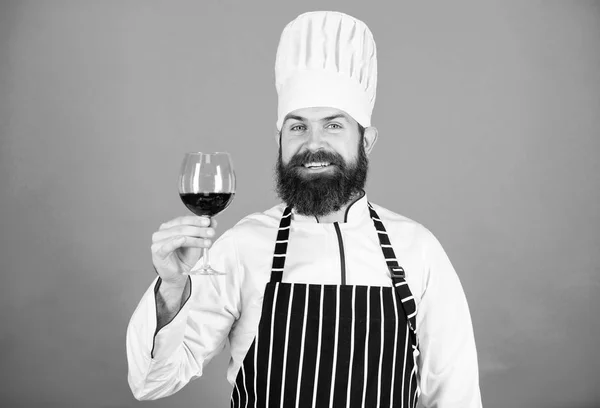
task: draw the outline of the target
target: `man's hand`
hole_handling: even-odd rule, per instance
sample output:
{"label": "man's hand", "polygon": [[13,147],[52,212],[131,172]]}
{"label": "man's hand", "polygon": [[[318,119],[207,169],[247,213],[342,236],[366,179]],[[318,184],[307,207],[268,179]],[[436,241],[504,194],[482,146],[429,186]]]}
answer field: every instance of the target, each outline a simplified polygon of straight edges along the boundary
{"label": "man's hand", "polygon": [[199,259],[203,248],[209,248],[212,244],[212,239],[215,235],[216,220],[206,217],[190,216],[182,216],[162,224],[152,236],[152,260],[155,268],[164,283],[171,286],[184,288],[187,278],[184,274],[189,272]]}

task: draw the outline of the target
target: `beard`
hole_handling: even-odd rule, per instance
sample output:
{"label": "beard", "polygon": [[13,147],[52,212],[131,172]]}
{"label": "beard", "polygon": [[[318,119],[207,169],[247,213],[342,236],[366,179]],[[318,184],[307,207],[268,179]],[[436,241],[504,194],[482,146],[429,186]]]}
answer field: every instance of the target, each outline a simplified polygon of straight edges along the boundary
{"label": "beard", "polygon": [[[337,153],[320,150],[313,152],[308,151],[294,155],[288,164],[283,164],[282,159],[281,147],[280,146],[276,169],[276,183],[277,193],[281,200],[293,208],[300,214],[310,216],[323,216],[339,210],[364,189],[368,170],[368,159],[362,141],[359,145],[357,159],[352,163],[346,163],[342,156]],[[333,169],[320,173],[311,174],[304,170],[304,164],[312,162],[329,162]]]}

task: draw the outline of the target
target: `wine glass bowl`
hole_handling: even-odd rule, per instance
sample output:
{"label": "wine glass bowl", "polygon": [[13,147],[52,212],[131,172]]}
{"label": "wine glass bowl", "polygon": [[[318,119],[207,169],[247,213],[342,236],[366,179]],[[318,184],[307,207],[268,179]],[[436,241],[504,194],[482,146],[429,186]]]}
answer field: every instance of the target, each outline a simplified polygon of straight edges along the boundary
{"label": "wine glass bowl", "polygon": [[[207,153],[197,152],[185,153],[179,177],[179,192],[181,200],[190,211],[199,216],[213,217],[222,212],[231,204],[235,193],[235,173],[230,155],[225,152]],[[211,268],[208,262],[208,248],[203,248],[203,263],[198,270],[190,271],[190,275],[218,275],[225,274]]]}

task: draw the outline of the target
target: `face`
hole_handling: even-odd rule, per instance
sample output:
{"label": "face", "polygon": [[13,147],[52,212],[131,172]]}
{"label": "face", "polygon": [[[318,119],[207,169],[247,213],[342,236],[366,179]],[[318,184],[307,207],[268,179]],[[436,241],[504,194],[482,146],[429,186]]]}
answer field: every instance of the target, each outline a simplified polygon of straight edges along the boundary
{"label": "face", "polygon": [[356,196],[364,188],[368,166],[367,153],[371,150],[376,138],[376,128],[363,128],[351,117],[341,110],[330,108],[306,108],[294,111],[286,116],[278,139],[280,146],[277,167],[277,191],[280,197],[285,203],[294,207],[299,214],[322,216],[338,210]]}

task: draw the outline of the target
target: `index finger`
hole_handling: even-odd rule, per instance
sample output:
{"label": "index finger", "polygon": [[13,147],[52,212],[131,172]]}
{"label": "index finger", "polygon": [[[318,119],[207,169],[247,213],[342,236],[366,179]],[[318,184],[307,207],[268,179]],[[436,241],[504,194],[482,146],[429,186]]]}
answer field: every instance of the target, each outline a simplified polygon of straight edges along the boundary
{"label": "index finger", "polygon": [[167,229],[176,226],[185,225],[189,225],[203,227],[209,227],[207,226],[216,227],[216,221],[205,216],[182,216],[166,222],[160,226],[160,230]]}

